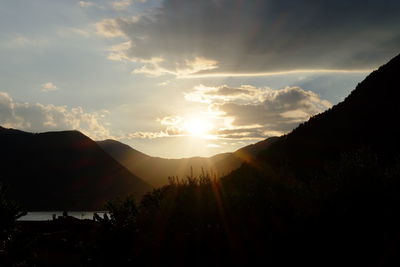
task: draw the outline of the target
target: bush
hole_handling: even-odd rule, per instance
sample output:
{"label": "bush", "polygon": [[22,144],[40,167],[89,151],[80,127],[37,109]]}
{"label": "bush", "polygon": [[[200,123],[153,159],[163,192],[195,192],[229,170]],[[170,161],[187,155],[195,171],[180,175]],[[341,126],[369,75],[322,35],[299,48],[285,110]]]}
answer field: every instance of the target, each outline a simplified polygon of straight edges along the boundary
{"label": "bush", "polygon": [[16,220],[22,216],[26,214],[26,212],[22,212],[20,206],[9,198],[7,192],[8,191],[4,185],[0,184],[0,219],[1,217],[0,224],[0,250],[4,250],[7,243],[11,239],[13,232],[14,234],[15,228]]}

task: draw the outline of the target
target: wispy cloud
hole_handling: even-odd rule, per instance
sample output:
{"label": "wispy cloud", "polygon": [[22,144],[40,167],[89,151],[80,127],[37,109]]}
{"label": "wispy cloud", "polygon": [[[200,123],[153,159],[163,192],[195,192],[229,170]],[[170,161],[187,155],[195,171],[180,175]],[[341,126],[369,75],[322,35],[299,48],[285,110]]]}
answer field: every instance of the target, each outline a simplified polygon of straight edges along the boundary
{"label": "wispy cloud", "polygon": [[96,6],[96,3],[88,1],[80,1],[78,2],[79,6],[83,7],[87,7]]}
{"label": "wispy cloud", "polygon": [[49,44],[49,40],[45,38],[33,37],[29,37],[25,35],[21,34],[14,34],[14,35],[4,41],[0,43],[0,46],[10,48],[30,47],[31,46],[41,46]]}
{"label": "wispy cloud", "polygon": [[259,72],[237,73],[233,72],[229,73],[218,72],[212,73],[195,73],[187,75],[181,75],[177,78],[184,79],[208,78],[238,77],[258,77],[275,76],[279,75],[300,74],[340,74],[363,73],[369,73],[373,71],[373,69],[300,69],[296,70],[281,71],[263,72]]}
{"label": "wispy cloud", "polygon": [[155,132],[148,132],[138,131],[140,132],[135,132],[126,134],[118,137],[118,139],[129,139],[127,140],[134,139],[150,139],[167,137],[171,137],[172,136],[168,133],[163,131]]}
{"label": "wispy cloud", "polygon": [[95,25],[97,33],[97,34],[107,38],[125,37],[125,33],[120,29],[119,24],[119,20],[113,19],[105,19],[101,21],[96,23]]}
{"label": "wispy cloud", "polygon": [[126,10],[132,3],[132,1],[130,0],[123,0],[121,1],[116,1],[112,2],[112,7],[116,10]]}
{"label": "wispy cloud", "polygon": [[74,35],[83,37],[87,38],[93,35],[92,31],[93,30],[88,28],[90,27],[85,28],[67,27],[61,27],[57,32],[59,36],[68,37],[70,37]]}
{"label": "wispy cloud", "polygon": [[[138,59],[133,59],[131,60],[145,64],[141,67],[133,70],[132,73],[139,74],[145,74],[149,76],[158,76],[166,74],[170,74],[179,77],[189,77],[194,74],[203,71],[212,70],[218,68],[218,62],[214,60],[201,57],[195,57],[191,59],[186,59],[181,62],[176,62],[174,67],[165,66],[165,59],[161,57],[156,58],[152,58],[148,60]],[[131,48],[129,47],[120,52],[125,52]],[[129,57],[124,53],[124,58],[128,59]],[[130,41],[129,43],[130,47],[131,45]]]}
{"label": "wispy cloud", "polygon": [[41,85],[41,89],[44,93],[45,92],[55,91],[59,89],[55,84],[51,82],[48,82]]}
{"label": "wispy cloud", "polygon": [[130,41],[128,41],[112,46],[109,50],[109,54],[108,59],[116,61],[131,61],[131,59],[130,58],[126,56],[126,50],[128,50],[129,49],[131,45]]}

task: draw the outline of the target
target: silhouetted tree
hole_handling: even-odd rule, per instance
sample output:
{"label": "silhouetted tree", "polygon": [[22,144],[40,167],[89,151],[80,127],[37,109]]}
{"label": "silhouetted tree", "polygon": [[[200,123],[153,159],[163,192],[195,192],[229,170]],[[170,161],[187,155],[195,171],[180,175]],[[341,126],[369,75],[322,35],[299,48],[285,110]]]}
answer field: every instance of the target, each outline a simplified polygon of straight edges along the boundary
{"label": "silhouetted tree", "polygon": [[103,217],[103,218],[96,214],[94,216],[95,221],[99,222],[100,226],[96,235],[97,239],[93,245],[91,258],[93,258],[95,262],[95,266],[121,266],[130,265],[138,261],[134,257],[134,251],[137,246],[137,223],[138,209],[133,196],[129,196],[125,198],[119,198],[114,200],[108,201],[104,208],[107,212]]}
{"label": "silhouetted tree", "polygon": [[5,186],[0,183],[0,266],[7,266],[11,264],[11,263],[16,264],[19,260],[15,260],[11,254],[15,254],[12,251],[13,244],[16,232],[16,220],[27,213],[20,210],[22,210],[18,204],[9,198],[7,190]]}
{"label": "silhouetted tree", "polygon": [[17,219],[26,214],[26,212],[21,211],[21,207],[14,201],[9,198],[7,190],[4,185],[0,184],[0,240],[1,242],[0,247],[3,248],[13,232],[15,228],[15,224]]}

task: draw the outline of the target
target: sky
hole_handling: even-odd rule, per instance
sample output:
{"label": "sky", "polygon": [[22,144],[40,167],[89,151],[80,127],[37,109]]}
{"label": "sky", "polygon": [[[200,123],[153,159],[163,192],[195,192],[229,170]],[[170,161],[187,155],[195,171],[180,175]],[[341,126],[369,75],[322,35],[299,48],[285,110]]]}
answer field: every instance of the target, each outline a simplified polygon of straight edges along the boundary
{"label": "sky", "polygon": [[212,155],[231,151],[266,138],[288,133],[300,123],[342,101],[369,73],[400,53],[400,0],[341,0],[331,1],[299,0],[295,1],[261,0],[128,0],[114,1],[32,0],[0,0],[0,126],[34,132],[77,129],[95,140],[115,139],[149,155],[171,158]]}

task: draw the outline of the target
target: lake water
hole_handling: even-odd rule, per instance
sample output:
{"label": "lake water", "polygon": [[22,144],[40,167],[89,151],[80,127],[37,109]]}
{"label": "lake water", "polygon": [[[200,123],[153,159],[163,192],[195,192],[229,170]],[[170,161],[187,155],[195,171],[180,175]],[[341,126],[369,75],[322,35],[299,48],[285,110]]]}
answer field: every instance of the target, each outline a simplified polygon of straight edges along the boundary
{"label": "lake water", "polygon": [[[17,220],[20,221],[43,221],[52,220],[53,218],[53,214],[55,214],[57,218],[62,216],[63,215],[63,211],[37,211],[33,212],[27,212],[27,215],[23,216]],[[96,212],[92,211],[68,211],[68,216],[71,216],[80,219],[93,219],[93,214],[96,213],[100,216],[103,217],[103,216],[105,212],[103,211]]]}

